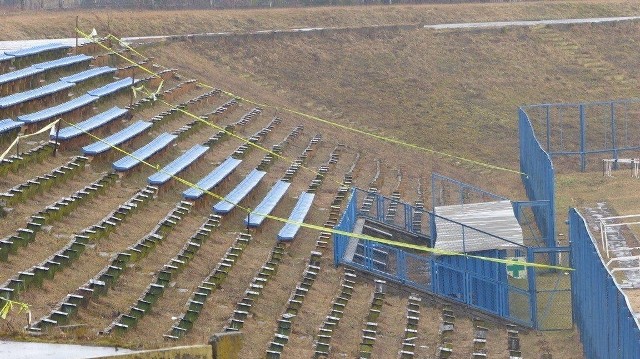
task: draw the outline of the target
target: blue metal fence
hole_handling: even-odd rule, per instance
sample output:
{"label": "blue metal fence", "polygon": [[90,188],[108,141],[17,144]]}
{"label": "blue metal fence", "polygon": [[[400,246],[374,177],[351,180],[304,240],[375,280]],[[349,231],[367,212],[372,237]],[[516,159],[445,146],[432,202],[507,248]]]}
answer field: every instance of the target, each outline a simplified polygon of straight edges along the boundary
{"label": "blue metal fence", "polygon": [[569,214],[569,228],[572,245],[571,257],[574,270],[572,274],[572,301],[574,313],[574,319],[580,330],[581,340],[583,344],[585,357],[591,359],[607,359],[611,358],[634,359],[640,357],[640,326],[631,309],[627,297],[612,277],[597,249],[596,243],[590,234],[585,219],[574,209],[570,209]]}
{"label": "blue metal fence", "polygon": [[522,179],[528,198],[533,201],[546,201],[549,206],[532,208],[538,227],[544,234],[545,243],[547,247],[556,247],[555,210],[555,173],[552,161],[547,152],[543,149],[535,135],[532,124],[523,108],[519,108],[519,135],[520,157],[520,170],[523,172]]}
{"label": "blue metal fence", "polygon": [[612,159],[618,159],[620,155],[627,151],[635,151],[640,150],[640,99],[623,99],[623,100],[583,103],[542,104],[526,106],[522,108],[527,114],[545,150],[554,160],[559,158],[572,159],[568,161],[561,161],[561,168],[578,166],[581,171],[585,171],[589,162],[593,163],[601,160],[604,155]]}

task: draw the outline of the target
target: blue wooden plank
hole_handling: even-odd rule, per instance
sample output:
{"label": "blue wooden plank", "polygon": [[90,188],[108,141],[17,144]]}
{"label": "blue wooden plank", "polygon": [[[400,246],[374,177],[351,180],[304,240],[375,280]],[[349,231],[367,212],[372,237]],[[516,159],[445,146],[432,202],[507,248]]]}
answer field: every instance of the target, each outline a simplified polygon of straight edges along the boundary
{"label": "blue wooden plank", "polygon": [[12,82],[18,80],[36,75],[40,73],[44,72],[44,70],[35,68],[31,66],[23,69],[17,70],[0,75],[0,85]]}
{"label": "blue wooden plank", "polygon": [[50,84],[26,91],[14,94],[0,98],[0,108],[4,108],[12,106],[28,101],[32,100],[51,94],[70,88],[75,84],[59,81]]}
{"label": "blue wooden plank", "polygon": [[113,82],[96,89],[88,91],[87,93],[92,96],[100,97],[108,95],[114,93],[130,86],[134,83],[136,83],[140,80],[133,81],[131,77],[129,77],[119,80]]}
{"label": "blue wooden plank", "polygon": [[254,169],[225,197],[226,200],[219,201],[212,209],[218,214],[224,214],[229,212],[243,199],[258,185],[266,173],[265,171],[261,171]]}
{"label": "blue wooden plank", "polygon": [[97,98],[86,94],[64,103],[38,111],[34,113],[19,116],[16,120],[27,123],[35,123],[55,117],[87,105],[97,100]]}
{"label": "blue wooden plank", "polygon": [[0,134],[13,130],[22,126],[21,122],[14,121],[10,119],[6,119],[4,120],[0,120]]}
{"label": "blue wooden plank", "polygon": [[77,83],[99,76],[111,73],[114,75],[117,69],[112,67],[106,66],[101,66],[103,67],[94,68],[87,70],[68,76],[60,78],[60,81],[73,83]]}
{"label": "blue wooden plank", "polygon": [[116,146],[142,133],[152,126],[152,123],[143,121],[139,121],[134,123],[118,132],[109,136],[101,141],[95,142],[82,148],[83,153],[86,155],[97,155],[111,149],[111,146]]}
{"label": "blue wooden plank", "polygon": [[8,51],[5,51],[5,54],[16,57],[24,57],[38,54],[43,52],[61,49],[68,49],[72,47],[70,45],[66,45],[59,43],[49,43],[47,44],[39,45],[28,48],[21,49]]}
{"label": "blue wooden plank", "polygon": [[35,68],[45,70],[45,71],[61,67],[63,67],[92,60],[94,57],[82,54],[70,56],[50,61],[48,61],[32,65]]}
{"label": "blue wooden plank", "polygon": [[[58,141],[63,141],[71,139],[105,125],[114,120],[127,113],[127,110],[116,107],[110,109],[94,116],[88,119],[71,126],[60,129],[58,136]],[[55,134],[50,137],[55,140]]]}
{"label": "blue wooden plank", "polygon": [[164,167],[163,169],[148,177],[148,183],[152,185],[160,185],[165,183],[171,179],[174,176],[183,170],[194,162],[208,151],[209,147],[198,144],[189,149],[180,156]]}
{"label": "blue wooden plank", "polygon": [[247,219],[245,219],[245,225],[252,227],[257,227],[261,225],[267,215],[270,214],[282,198],[292,183],[279,180],[281,181],[277,181],[257,207],[253,210]]}
{"label": "blue wooden plank", "polygon": [[0,62],[6,61],[10,61],[10,60],[14,59],[14,56],[8,55],[4,53],[0,53]]}
{"label": "blue wooden plank", "polygon": [[315,194],[313,193],[302,192],[296,204],[289,217],[289,223],[285,224],[278,234],[277,239],[281,241],[289,241],[293,240],[301,226],[300,223],[303,222],[310,209],[315,196]]}
{"label": "blue wooden plank", "polygon": [[127,171],[138,165],[142,161],[147,159],[156,153],[167,147],[178,136],[167,133],[162,133],[150,142],[142,147],[136,150],[131,154],[124,157],[114,162],[113,165],[114,170],[121,172]]}
{"label": "blue wooden plank", "polygon": [[217,185],[233,171],[242,161],[231,157],[229,157],[212,171],[197,183],[197,188],[190,188],[183,192],[184,198],[194,200],[200,198],[204,194],[204,190],[209,190]]}

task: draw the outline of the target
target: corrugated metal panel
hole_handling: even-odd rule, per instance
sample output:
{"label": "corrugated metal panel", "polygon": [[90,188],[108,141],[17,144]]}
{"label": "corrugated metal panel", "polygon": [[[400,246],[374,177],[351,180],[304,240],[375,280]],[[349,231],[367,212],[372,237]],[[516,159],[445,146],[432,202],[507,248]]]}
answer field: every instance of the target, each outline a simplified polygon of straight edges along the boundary
{"label": "corrugated metal panel", "polygon": [[437,216],[435,220],[437,235],[435,248],[440,249],[461,252],[470,252],[495,249],[518,248],[518,245],[524,245],[523,240],[522,230],[513,211],[511,201],[499,201],[435,207],[434,211]]}

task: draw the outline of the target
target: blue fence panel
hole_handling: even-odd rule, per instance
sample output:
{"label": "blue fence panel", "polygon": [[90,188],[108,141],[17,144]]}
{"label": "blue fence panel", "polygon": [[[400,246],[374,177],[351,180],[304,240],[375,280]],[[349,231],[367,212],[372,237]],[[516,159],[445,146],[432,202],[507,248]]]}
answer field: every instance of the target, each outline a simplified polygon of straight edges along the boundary
{"label": "blue fence panel", "polygon": [[589,359],[597,359],[618,358],[627,359],[637,358],[640,351],[640,326],[634,315],[626,296],[611,275],[597,249],[596,244],[589,232],[588,227],[584,219],[575,209],[570,209],[569,214],[569,231],[572,244],[571,259],[574,270],[572,274],[572,299],[574,319],[579,328],[585,357]]}
{"label": "blue fence panel", "polygon": [[547,247],[556,247],[555,212],[555,174],[553,164],[549,155],[542,147],[535,136],[533,127],[525,111],[521,108],[519,111],[519,125],[520,169],[523,172],[522,179],[528,198],[533,201],[548,201],[549,207],[536,207],[532,208],[537,223],[540,230],[545,232],[544,236]]}

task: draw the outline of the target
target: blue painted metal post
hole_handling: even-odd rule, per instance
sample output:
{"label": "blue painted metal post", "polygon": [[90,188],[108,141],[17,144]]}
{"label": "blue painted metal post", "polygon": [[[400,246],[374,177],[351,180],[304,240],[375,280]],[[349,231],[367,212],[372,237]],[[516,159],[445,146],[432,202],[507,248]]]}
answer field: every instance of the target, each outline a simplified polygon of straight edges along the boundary
{"label": "blue painted metal post", "polygon": [[584,104],[579,104],[580,127],[580,168],[583,173],[586,168],[585,152],[586,140],[586,132],[585,113]]}
{"label": "blue painted metal post", "polygon": [[396,271],[397,275],[400,279],[403,284],[405,283],[407,279],[406,264],[406,258],[405,251],[397,249],[396,254],[396,258],[397,266]]}
{"label": "blue painted metal post", "polygon": [[551,135],[550,118],[550,105],[546,105],[546,151],[551,154],[551,148],[550,139]]}
{"label": "blue painted metal post", "polygon": [[611,137],[612,141],[613,157],[615,161],[614,163],[614,167],[613,168],[617,170],[618,168],[618,162],[617,164],[618,156],[617,143],[616,134],[616,130],[617,124],[616,126],[615,111],[615,105],[613,101],[612,100],[610,109],[611,115]]}
{"label": "blue painted metal post", "polygon": [[410,231],[408,232],[413,232],[412,222],[413,218],[413,207],[410,205],[405,203],[404,206],[405,226],[405,230]]}
{"label": "blue painted metal post", "polygon": [[[531,322],[534,328],[538,329],[537,306],[536,280],[536,275],[534,267],[527,267],[527,277],[529,289],[529,294]],[[527,248],[527,261],[533,263],[535,260],[535,256],[534,252],[532,248]]]}
{"label": "blue painted metal post", "polygon": [[385,222],[385,198],[382,196],[378,194],[375,195],[376,201],[376,208],[377,214],[376,212],[376,217],[379,222]]}

